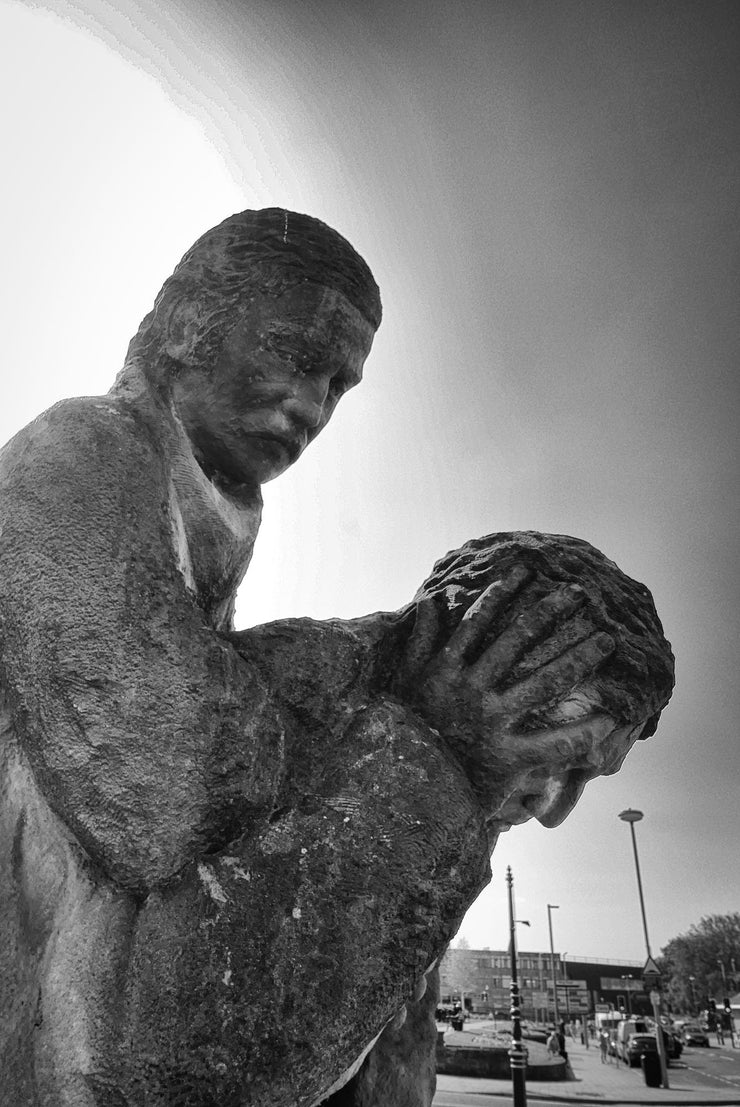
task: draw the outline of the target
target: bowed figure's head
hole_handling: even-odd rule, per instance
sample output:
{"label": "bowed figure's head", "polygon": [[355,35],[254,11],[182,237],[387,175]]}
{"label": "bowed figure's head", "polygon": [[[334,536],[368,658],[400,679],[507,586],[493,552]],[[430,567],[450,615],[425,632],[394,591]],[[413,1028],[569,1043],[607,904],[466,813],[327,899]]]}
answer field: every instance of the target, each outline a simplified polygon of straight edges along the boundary
{"label": "bowed figure's head", "polygon": [[[522,649],[503,674],[493,680],[494,691],[516,707],[517,688],[526,689],[539,674],[568,671],[568,659],[586,641],[611,643],[584,678],[581,672],[564,691],[562,681],[552,683],[558,694],[543,694],[537,703],[523,701],[521,712],[511,711],[517,725],[502,726],[496,733],[477,734],[465,726],[453,732],[453,746],[485,808],[492,834],[534,817],[548,828],[559,824],[573,808],[589,779],[617,772],[633,743],[654,733],[661,712],[670,697],[674,681],[674,660],[648,589],[624,574],[616,565],[588,543],[571,537],[528,532],[492,534],[472,541],[440,560],[415,597],[415,602],[433,600],[439,612],[439,638],[446,641],[484,590],[493,583],[507,577],[518,581],[497,626],[491,627],[491,636],[531,625],[531,614],[545,598],[565,589],[581,598],[541,635],[518,634]],[[481,655],[491,639],[477,644]]]}

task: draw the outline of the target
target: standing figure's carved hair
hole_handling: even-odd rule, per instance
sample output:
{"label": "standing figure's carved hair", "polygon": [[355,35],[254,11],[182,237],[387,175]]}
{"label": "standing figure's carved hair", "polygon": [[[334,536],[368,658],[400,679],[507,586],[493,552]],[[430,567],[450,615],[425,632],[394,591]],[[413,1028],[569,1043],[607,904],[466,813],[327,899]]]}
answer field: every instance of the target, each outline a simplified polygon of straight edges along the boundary
{"label": "standing figure's carved hair", "polygon": [[379,289],[366,263],[343,236],[318,219],[276,207],[236,213],[205,233],[192,245],[159,292],[152,310],[143,320],[129,347],[125,366],[116,384],[124,388],[135,369],[141,371],[151,384],[163,385],[178,364],[162,354],[163,339],[175,327],[189,338],[188,364],[207,371],[234,322],[238,306],[245,305],[258,293],[276,296],[303,284],[319,284],[339,291],[376,330],[382,317]]}

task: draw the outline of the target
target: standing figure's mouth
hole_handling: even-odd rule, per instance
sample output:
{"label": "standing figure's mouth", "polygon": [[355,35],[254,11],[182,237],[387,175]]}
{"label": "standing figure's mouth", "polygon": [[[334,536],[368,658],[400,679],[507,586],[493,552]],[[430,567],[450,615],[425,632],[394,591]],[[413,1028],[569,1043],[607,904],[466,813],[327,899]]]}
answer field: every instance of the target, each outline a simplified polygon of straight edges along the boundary
{"label": "standing figure's mouth", "polygon": [[293,428],[282,433],[274,432],[250,432],[250,438],[264,444],[271,450],[277,447],[286,454],[291,462],[296,460],[300,455],[305,447],[307,440],[305,431]]}

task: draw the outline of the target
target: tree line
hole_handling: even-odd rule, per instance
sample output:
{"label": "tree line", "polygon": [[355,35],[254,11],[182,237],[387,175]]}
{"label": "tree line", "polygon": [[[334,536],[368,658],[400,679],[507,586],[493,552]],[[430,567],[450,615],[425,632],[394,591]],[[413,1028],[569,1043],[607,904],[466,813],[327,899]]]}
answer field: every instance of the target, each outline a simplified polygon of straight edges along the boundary
{"label": "tree line", "polygon": [[665,997],[672,1010],[696,1012],[707,1008],[709,999],[715,999],[720,1007],[726,998],[732,998],[740,989],[740,912],[702,917],[698,924],[693,924],[685,934],[679,935],[668,942],[657,960],[663,974],[663,989]]}

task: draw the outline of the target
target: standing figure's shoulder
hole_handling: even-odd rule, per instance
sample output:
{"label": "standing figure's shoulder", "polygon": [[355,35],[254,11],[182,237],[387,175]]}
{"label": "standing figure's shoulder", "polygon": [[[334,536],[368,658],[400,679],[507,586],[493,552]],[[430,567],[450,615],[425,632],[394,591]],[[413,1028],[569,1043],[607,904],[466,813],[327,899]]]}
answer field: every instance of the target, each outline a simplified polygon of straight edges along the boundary
{"label": "standing figure's shoulder", "polygon": [[16,434],[0,451],[0,490],[6,492],[35,484],[40,495],[83,495],[106,487],[127,485],[133,479],[148,485],[161,472],[163,463],[163,434],[158,439],[156,424],[151,417],[111,396],[68,398],[49,408]]}

